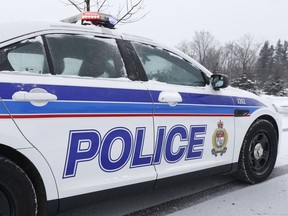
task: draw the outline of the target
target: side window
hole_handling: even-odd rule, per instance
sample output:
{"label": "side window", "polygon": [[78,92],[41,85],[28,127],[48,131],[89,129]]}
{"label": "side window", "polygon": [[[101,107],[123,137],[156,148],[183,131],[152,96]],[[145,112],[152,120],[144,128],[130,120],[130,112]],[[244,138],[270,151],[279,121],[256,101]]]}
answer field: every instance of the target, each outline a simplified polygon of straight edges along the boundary
{"label": "side window", "polygon": [[177,55],[165,50],[159,48],[141,44],[137,43],[132,43],[141,61],[145,71],[149,80],[154,80],[171,84],[183,85],[196,86],[205,86],[205,81],[201,71],[185,60]]}
{"label": "side window", "polygon": [[116,43],[114,39],[97,38],[93,36],[80,35],[60,34],[55,34],[51,35],[45,35],[53,63],[55,74],[70,75],[93,77],[103,77],[110,78],[125,77],[126,73],[122,59]]}
{"label": "side window", "polygon": [[0,71],[9,70],[7,71],[28,72],[40,74],[45,73],[49,73],[49,70],[41,37],[37,37],[32,39],[26,40],[0,49]]}

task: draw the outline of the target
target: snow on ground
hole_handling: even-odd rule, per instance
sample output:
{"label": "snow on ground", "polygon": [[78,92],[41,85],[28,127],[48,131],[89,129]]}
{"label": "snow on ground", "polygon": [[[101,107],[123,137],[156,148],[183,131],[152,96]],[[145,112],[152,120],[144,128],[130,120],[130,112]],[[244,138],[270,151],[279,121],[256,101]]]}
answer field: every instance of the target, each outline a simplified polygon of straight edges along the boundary
{"label": "snow on ground", "polygon": [[181,211],[175,212],[169,216],[186,216],[190,215],[205,216],[247,216],[261,215],[272,216],[287,216],[288,214],[287,200],[288,194],[288,174],[282,176],[263,182],[263,183],[251,186],[248,186],[242,189],[227,193],[223,195],[209,200],[185,209]]}
{"label": "snow on ground", "polygon": [[[217,196],[200,203],[176,212],[169,216],[185,216],[189,215],[206,216],[214,215],[215,216],[252,216],[256,215],[275,216],[288,216],[288,210],[287,200],[288,196],[288,175],[287,172],[273,177],[262,183],[241,188],[241,189],[232,191],[219,196]],[[281,97],[273,97],[269,96],[278,109],[278,107],[284,108],[285,114],[282,113],[283,137],[280,147],[278,157],[276,164],[276,171],[277,169],[287,170],[288,164],[288,97],[285,98]]]}

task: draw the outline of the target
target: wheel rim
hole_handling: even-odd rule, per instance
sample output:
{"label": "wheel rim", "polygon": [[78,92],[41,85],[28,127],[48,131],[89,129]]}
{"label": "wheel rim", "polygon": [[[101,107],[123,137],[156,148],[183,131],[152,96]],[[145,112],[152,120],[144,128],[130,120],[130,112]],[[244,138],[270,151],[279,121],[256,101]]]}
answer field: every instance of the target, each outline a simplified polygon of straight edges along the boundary
{"label": "wheel rim", "polygon": [[249,155],[249,159],[252,170],[258,175],[265,173],[265,172],[269,166],[269,164],[271,145],[270,140],[265,132],[261,131],[255,135],[250,144]]}
{"label": "wheel rim", "polygon": [[4,188],[0,186],[0,207],[1,205],[0,212],[0,216],[13,216],[14,214],[14,209],[13,211],[14,204],[13,200],[9,192]]}

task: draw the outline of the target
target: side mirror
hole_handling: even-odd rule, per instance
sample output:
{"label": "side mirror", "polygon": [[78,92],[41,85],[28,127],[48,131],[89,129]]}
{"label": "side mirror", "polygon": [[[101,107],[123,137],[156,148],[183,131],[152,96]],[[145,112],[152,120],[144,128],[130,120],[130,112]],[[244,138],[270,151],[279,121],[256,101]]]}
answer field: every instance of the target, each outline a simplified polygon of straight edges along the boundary
{"label": "side mirror", "polygon": [[224,88],[228,87],[229,83],[229,79],[228,76],[220,74],[215,74],[211,75],[211,84],[214,90],[219,90],[220,88]]}

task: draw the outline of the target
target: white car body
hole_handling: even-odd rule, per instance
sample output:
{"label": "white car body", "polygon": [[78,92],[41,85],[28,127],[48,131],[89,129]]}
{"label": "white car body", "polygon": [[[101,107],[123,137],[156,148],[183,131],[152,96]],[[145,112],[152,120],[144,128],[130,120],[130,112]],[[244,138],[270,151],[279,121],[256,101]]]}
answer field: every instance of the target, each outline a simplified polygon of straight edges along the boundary
{"label": "white car body", "polygon": [[[214,90],[211,84],[203,86],[189,86],[170,84],[153,80],[146,81],[140,80],[133,81],[126,77],[118,78],[98,78],[63,75],[40,74],[28,72],[5,71],[0,71],[0,146],[4,146],[23,155],[35,166],[43,182],[48,202],[53,203],[49,208],[55,207],[59,199],[68,206],[71,198],[114,189],[146,183],[152,188],[155,183],[173,176],[183,176],[190,173],[211,172],[214,168],[224,172],[232,171],[239,158],[240,151],[245,135],[255,120],[262,118],[272,120],[278,132],[278,144],[281,137],[281,121],[273,105],[254,94],[230,87]],[[52,23],[16,23],[14,24],[0,25],[0,50],[10,45],[24,41],[39,35],[56,34],[77,34],[131,41],[156,46],[182,57],[201,70],[210,78],[211,73],[191,58],[178,51],[149,40],[121,34],[114,30],[90,26],[78,26],[74,24]],[[217,153],[214,145],[223,145],[223,152]],[[235,116],[235,110],[245,110],[243,116]],[[217,132],[219,128],[225,130],[224,135],[218,137]]]}

